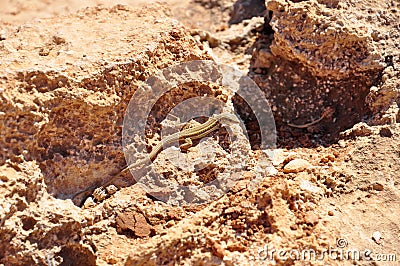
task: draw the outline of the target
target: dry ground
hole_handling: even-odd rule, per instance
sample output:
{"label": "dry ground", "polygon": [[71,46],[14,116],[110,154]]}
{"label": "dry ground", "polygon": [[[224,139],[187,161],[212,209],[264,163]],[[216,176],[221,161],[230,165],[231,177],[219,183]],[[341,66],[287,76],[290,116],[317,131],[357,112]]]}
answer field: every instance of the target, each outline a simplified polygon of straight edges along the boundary
{"label": "dry ground", "polygon": [[[0,100],[1,132],[0,147],[0,264],[9,265],[175,265],[271,265],[398,265],[400,258],[400,128],[399,124],[400,56],[400,4],[396,1],[282,1],[201,1],[171,1],[161,4],[144,1],[39,1],[6,0],[0,3]],[[143,81],[158,70],[179,62],[212,59],[218,62],[237,66],[252,78],[266,95],[274,114],[277,131],[277,150],[273,164],[277,171],[274,175],[266,175],[257,188],[250,188],[246,178],[221,198],[212,203],[191,207],[171,206],[155,199],[125,177],[118,192],[98,202],[87,201],[84,205],[73,195],[116,174],[125,164],[121,143],[121,129],[124,112],[131,96]],[[155,120],[160,119],[179,100],[204,94],[224,99],[225,92],[217,86],[207,84],[196,90],[198,84],[187,84],[159,102],[159,110],[154,111]],[[271,256],[271,249],[288,251],[313,249],[318,252],[335,249],[324,261],[284,259],[276,253]],[[252,147],[257,147],[259,128],[255,127],[248,107],[238,98],[231,102],[246,123]],[[359,261],[336,258],[337,252],[350,250],[372,251]],[[300,129],[287,124],[303,125],[319,119],[326,109],[333,112],[314,124]],[[180,178],[184,175],[165,166],[164,174]],[[382,253],[381,260],[396,257],[396,262],[370,261],[367,257],[375,258]],[[254,173],[250,168],[244,175],[250,178]],[[161,155],[155,163],[164,167]],[[151,127],[157,130],[157,121],[152,121]],[[213,137],[217,139],[224,133],[216,132]],[[251,159],[257,160],[256,151]]]}

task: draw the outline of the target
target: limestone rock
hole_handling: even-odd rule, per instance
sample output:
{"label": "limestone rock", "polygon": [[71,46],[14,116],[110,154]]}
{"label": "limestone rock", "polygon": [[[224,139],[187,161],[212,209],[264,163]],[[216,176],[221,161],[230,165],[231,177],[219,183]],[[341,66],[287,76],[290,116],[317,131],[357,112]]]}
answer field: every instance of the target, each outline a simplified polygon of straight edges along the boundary
{"label": "limestone rock", "polygon": [[294,159],[285,165],[283,169],[284,173],[296,173],[301,172],[311,167],[312,165],[307,161],[303,159]]}

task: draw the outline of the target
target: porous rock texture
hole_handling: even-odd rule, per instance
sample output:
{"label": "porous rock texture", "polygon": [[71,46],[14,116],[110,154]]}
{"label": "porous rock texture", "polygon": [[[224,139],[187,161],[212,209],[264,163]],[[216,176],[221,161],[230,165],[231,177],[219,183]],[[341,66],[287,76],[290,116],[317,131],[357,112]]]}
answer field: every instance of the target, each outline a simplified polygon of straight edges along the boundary
{"label": "porous rock texture", "polygon": [[375,45],[372,41],[372,30],[367,24],[360,27],[355,23],[357,19],[361,19],[360,15],[353,13],[348,14],[342,11],[348,7],[349,2],[329,1],[305,1],[297,3],[274,1],[268,1],[268,7],[274,14],[270,23],[274,31],[274,41],[271,47],[271,52],[277,55],[280,55],[291,61],[299,61],[309,69],[313,75],[330,76],[339,78],[347,75],[351,72],[357,72],[361,73],[371,70],[381,70],[384,62],[380,62],[381,56],[379,52],[375,49]]}
{"label": "porous rock texture", "polygon": [[[319,124],[319,128],[309,129],[309,131],[320,132],[320,137],[337,139],[339,132],[352,126],[368,116],[370,124],[394,123],[398,119],[399,89],[398,85],[400,60],[398,38],[399,40],[399,23],[398,1],[363,1],[355,3],[354,1],[327,1],[323,0],[299,1],[272,0],[266,2],[269,13],[266,18],[270,22],[258,41],[257,48],[253,56],[250,75],[265,92],[272,105],[278,128],[288,124],[305,125],[321,117],[328,107],[333,111],[333,115],[325,118]],[[296,135],[292,128],[281,128],[282,132],[289,131]]]}
{"label": "porous rock texture", "polygon": [[[127,103],[139,82],[157,68],[161,68],[174,61],[202,58],[200,51],[188,50],[191,45],[178,23],[170,19],[165,23],[162,11],[151,10],[149,16],[139,17],[139,11],[132,11],[120,5],[110,9],[93,8],[84,10],[73,16],[39,21],[8,30],[2,43],[2,55],[3,66],[1,70],[2,84],[2,134],[1,145],[3,149],[1,163],[17,154],[23,155],[25,159],[38,161],[50,192],[58,196],[71,194],[80,188],[88,186],[88,182],[101,178],[124,164],[123,156],[120,150],[121,127],[123,114]],[[160,24],[157,28],[148,31],[146,23]],[[172,43],[176,39],[182,43]]]}
{"label": "porous rock texture", "polygon": [[92,216],[85,217],[84,213],[69,200],[75,193],[96,183],[100,183],[125,164],[121,146],[121,129],[124,111],[129,100],[138,85],[157,69],[185,60],[206,59],[206,55],[194,46],[194,42],[177,21],[167,17],[165,8],[158,5],[140,10],[118,5],[111,8],[94,7],[81,10],[75,14],[31,21],[20,26],[3,25],[0,54],[1,60],[0,78],[1,120],[0,124],[1,132],[0,144],[1,150],[1,227],[0,262],[6,264],[48,264],[57,259],[56,253],[65,260],[77,265],[92,265],[95,261],[92,248],[78,244],[82,236],[81,229],[90,223]]}
{"label": "porous rock texture", "polygon": [[[399,210],[399,154],[400,136],[398,108],[398,22],[399,8],[396,1],[267,1],[264,27],[259,26],[261,14],[253,10],[265,10],[265,6],[259,1],[238,1],[235,8],[232,1],[199,1],[196,9],[178,8],[187,25],[199,25],[194,18],[201,18],[202,23],[214,15],[219,18],[207,25],[207,30],[219,30],[222,41],[215,38],[192,39],[177,21],[166,17],[167,12],[161,4],[138,10],[123,6],[84,9],[76,13],[47,19],[26,19],[22,26],[1,22],[0,39],[1,66],[0,71],[1,126],[0,191],[0,264],[9,265],[257,265],[352,265],[359,262],[326,257],[320,260],[289,258],[270,251],[289,251],[315,250],[319,256],[329,248],[337,249],[338,237],[348,241],[348,250],[371,250],[375,253],[393,254],[398,252],[400,228],[397,222]],[[122,177],[129,184],[115,193],[115,187],[108,188],[109,195],[97,203],[88,197],[83,206],[71,200],[76,192],[108,179],[125,165],[121,144],[121,127],[125,108],[132,94],[143,81],[157,70],[178,62],[211,58],[203,51],[210,39],[219,51],[229,50],[226,59],[244,68],[255,47],[249,70],[250,75],[259,84],[271,103],[277,121],[281,149],[276,149],[273,164],[277,170],[276,176],[266,176],[256,188],[248,185],[254,174],[251,170],[225,195],[211,204],[192,206],[172,206],[157,200],[131,181],[130,176]],[[315,128],[289,128],[286,122],[302,125],[318,118],[326,106],[334,108],[334,115],[325,117]],[[347,138],[323,147],[315,144],[327,135],[339,133]],[[204,94],[225,98],[224,92],[212,86],[202,85],[200,91]],[[350,127],[364,117],[371,123],[387,123],[382,127],[374,127],[363,124],[343,133],[341,129]],[[197,84],[190,85],[175,94],[182,99],[195,94]],[[162,113],[172,107],[168,94],[154,114]],[[246,120],[251,140],[258,138],[254,121]],[[230,15],[241,22],[230,27],[227,10],[235,11]],[[298,165],[289,173],[284,173],[286,168],[301,160],[307,167]],[[249,2],[262,5],[260,9],[242,10]],[[238,100],[238,111],[246,116],[249,110]],[[57,6],[55,2],[38,0],[38,3]],[[166,175],[180,174],[163,167]],[[237,14],[244,14],[249,20],[241,20]],[[194,181],[182,174],[183,182]],[[316,35],[312,29],[318,29],[325,34]],[[11,14],[17,25],[21,18]],[[372,238],[378,231],[381,239]],[[341,56],[348,56],[349,65]],[[341,34],[332,34],[333,29]]]}

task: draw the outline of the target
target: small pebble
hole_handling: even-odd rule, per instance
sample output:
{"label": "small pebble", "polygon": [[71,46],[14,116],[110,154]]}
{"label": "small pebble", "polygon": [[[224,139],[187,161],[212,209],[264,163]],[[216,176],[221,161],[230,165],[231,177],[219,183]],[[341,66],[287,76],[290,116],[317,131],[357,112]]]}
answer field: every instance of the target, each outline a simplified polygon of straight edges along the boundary
{"label": "small pebble", "polygon": [[107,196],[107,194],[102,187],[99,187],[98,189],[97,187],[93,193],[94,198],[98,201],[100,201],[104,200]]}
{"label": "small pebble", "polygon": [[301,180],[300,183],[300,188],[303,190],[313,193],[322,193],[322,190],[318,187],[314,185],[310,182],[307,180]]}
{"label": "small pebble", "polygon": [[376,182],[376,183],[373,184],[372,187],[374,190],[379,191],[383,191],[384,187],[381,183]]}
{"label": "small pebble", "polygon": [[381,128],[379,133],[381,137],[392,137],[393,134],[390,128],[386,127],[382,127],[384,128]]}
{"label": "small pebble", "polygon": [[346,144],[344,140],[340,140],[339,139],[338,144],[341,148],[345,148],[346,146]]}
{"label": "small pebble", "polygon": [[106,189],[109,195],[112,195],[116,193],[118,189],[115,185],[110,185],[106,187]]}
{"label": "small pebble", "polygon": [[311,167],[312,165],[307,161],[303,159],[294,159],[285,165],[283,171],[285,173],[296,173],[301,172]]}
{"label": "small pebble", "polygon": [[96,205],[92,197],[88,197],[85,201],[83,205],[83,209],[90,208],[94,207]]}

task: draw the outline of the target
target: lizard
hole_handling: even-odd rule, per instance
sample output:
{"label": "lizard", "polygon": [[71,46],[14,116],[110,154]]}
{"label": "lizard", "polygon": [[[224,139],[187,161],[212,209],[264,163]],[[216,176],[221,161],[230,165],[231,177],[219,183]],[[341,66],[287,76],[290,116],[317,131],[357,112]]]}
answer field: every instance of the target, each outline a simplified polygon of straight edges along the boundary
{"label": "lizard", "polygon": [[[148,157],[137,161],[125,167],[117,174],[98,188],[95,190],[102,190],[112,183],[117,178],[128,170],[136,168],[140,166],[144,166],[149,160],[154,160],[158,154],[162,150],[164,146],[169,145],[181,140],[183,140],[186,142],[180,147],[187,148],[191,146],[193,140],[200,139],[219,128],[223,125],[223,120],[238,121],[237,117],[235,115],[227,113],[221,113],[209,118],[205,123],[194,126],[175,133],[165,137],[154,147],[148,155]],[[73,198],[85,194],[89,191],[93,190],[93,186],[89,188],[76,194]]]}
{"label": "lizard", "polygon": [[317,119],[308,123],[300,125],[289,123],[287,123],[288,126],[296,128],[301,128],[301,129],[310,127],[318,123],[323,120],[323,119],[328,118],[332,116],[334,112],[334,109],[331,107],[327,107],[322,111],[321,116]]}

